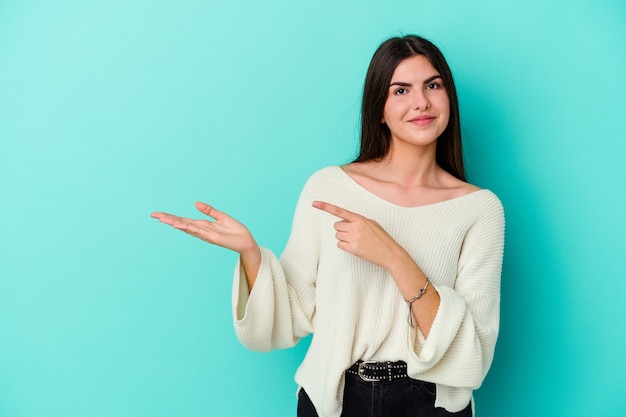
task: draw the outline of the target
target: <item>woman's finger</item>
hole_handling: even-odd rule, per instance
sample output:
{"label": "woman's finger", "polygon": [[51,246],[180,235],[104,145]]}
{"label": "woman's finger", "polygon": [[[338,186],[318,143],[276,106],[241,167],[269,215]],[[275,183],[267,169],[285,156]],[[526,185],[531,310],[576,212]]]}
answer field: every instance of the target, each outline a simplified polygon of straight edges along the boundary
{"label": "woman's finger", "polygon": [[222,219],[225,215],[225,213],[219,211],[213,207],[203,202],[196,202],[195,205],[198,210],[204,214],[213,218],[216,220],[218,220]]}
{"label": "woman's finger", "polygon": [[348,210],[332,204],[320,201],[315,201],[311,204],[316,208],[319,209],[349,222],[357,219],[361,217],[361,216]]}
{"label": "woman's finger", "polygon": [[337,231],[335,235],[335,238],[339,241],[345,242],[349,242],[350,235],[348,233],[340,231]]}
{"label": "woman's finger", "polygon": [[168,213],[154,212],[156,213],[152,213],[151,217],[158,219],[160,222],[171,225],[181,219],[177,216],[172,215]]}
{"label": "woman's finger", "polygon": [[343,220],[336,222],[334,225],[335,230],[337,231],[341,231],[346,232],[349,230],[349,227],[350,223],[349,222],[345,220]]}
{"label": "woman's finger", "polygon": [[155,218],[160,220],[160,219],[168,214],[161,212],[152,212],[151,215],[151,217]]}

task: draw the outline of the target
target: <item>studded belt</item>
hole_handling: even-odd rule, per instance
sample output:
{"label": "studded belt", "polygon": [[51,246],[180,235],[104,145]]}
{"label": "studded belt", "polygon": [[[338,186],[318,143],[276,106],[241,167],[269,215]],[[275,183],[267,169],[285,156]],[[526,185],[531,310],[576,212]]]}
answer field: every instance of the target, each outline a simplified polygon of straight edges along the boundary
{"label": "studded belt", "polygon": [[407,364],[403,361],[391,362],[387,361],[383,362],[359,360],[349,368],[348,368],[346,372],[360,377],[364,381],[369,382],[392,381],[407,377]]}

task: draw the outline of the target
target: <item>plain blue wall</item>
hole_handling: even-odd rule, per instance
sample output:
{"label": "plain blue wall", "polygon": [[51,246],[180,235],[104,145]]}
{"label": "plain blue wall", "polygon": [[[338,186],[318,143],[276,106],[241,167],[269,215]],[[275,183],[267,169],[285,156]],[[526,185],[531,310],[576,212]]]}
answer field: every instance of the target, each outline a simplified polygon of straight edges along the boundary
{"label": "plain blue wall", "polygon": [[507,211],[507,243],[503,279],[502,330],[493,367],[477,397],[478,416],[624,416],[626,381],[624,280],[626,176],[622,155],[626,152],[626,84],[626,3],[621,1],[360,1],[172,1],[110,0],[105,2],[1,0],[0,11],[0,417],[295,416],[293,374],[307,346],[264,354],[246,351],[236,340],[231,324],[230,287],[235,254],[192,239],[149,218],[150,211],[163,210],[194,216],[193,201],[205,199],[246,222],[261,243],[280,253],[288,235],[293,208],[303,182],[317,168],[350,160],[357,145],[359,97],[367,64],[377,45],[388,36],[415,32],[433,39],[449,58],[459,91],[471,181],[498,193]]}

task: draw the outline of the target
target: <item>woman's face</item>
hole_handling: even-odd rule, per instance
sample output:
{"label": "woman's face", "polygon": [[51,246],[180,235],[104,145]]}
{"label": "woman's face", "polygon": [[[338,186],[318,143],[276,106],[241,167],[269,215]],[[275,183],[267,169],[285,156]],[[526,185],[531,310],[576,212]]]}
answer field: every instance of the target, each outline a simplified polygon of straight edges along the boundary
{"label": "woman's face", "polygon": [[450,105],[448,96],[440,74],[424,55],[417,55],[406,59],[397,66],[392,76],[383,114],[383,121],[388,127],[391,133],[391,146],[431,146],[436,147],[436,140],[443,132],[448,124],[450,113]]}

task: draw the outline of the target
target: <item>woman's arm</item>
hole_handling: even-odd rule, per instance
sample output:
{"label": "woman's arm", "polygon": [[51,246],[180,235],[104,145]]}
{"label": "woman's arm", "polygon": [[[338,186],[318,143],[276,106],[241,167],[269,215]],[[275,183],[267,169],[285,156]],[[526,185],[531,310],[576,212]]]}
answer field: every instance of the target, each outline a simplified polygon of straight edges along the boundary
{"label": "woman's arm", "polygon": [[499,329],[500,287],[504,242],[504,213],[500,202],[494,194],[476,208],[476,214],[464,235],[459,255],[455,282],[450,285],[435,285],[440,297],[440,306],[427,339],[421,341],[418,335],[410,341],[414,355],[409,362],[410,373],[425,378],[431,378],[437,383],[451,387],[475,389],[480,386],[492,362]]}
{"label": "woman's arm", "polygon": [[409,342],[414,353],[408,362],[410,376],[426,378],[451,387],[467,387],[474,389],[480,385],[492,361],[499,323],[500,279],[504,240],[504,218],[501,204],[494,195],[494,199],[485,204],[475,222],[466,233],[459,258],[457,276],[453,287],[442,285],[426,285],[426,277],[414,260],[374,221],[336,206],[323,202],[315,201],[312,206],[341,218],[335,225],[337,247],[384,268],[390,273],[405,300],[410,300],[426,287],[422,297],[413,303],[413,316],[425,340],[412,336]]}
{"label": "woman's arm", "polygon": [[438,310],[440,301],[438,292],[433,286],[427,285],[427,277],[411,257],[376,221],[325,202],[315,201],[312,206],[343,219],[335,224],[337,243],[339,248],[387,270],[394,280],[405,300],[409,300],[415,297],[421,290],[425,289],[423,295],[412,303],[412,309],[413,320],[420,329],[423,335],[427,337]]}

